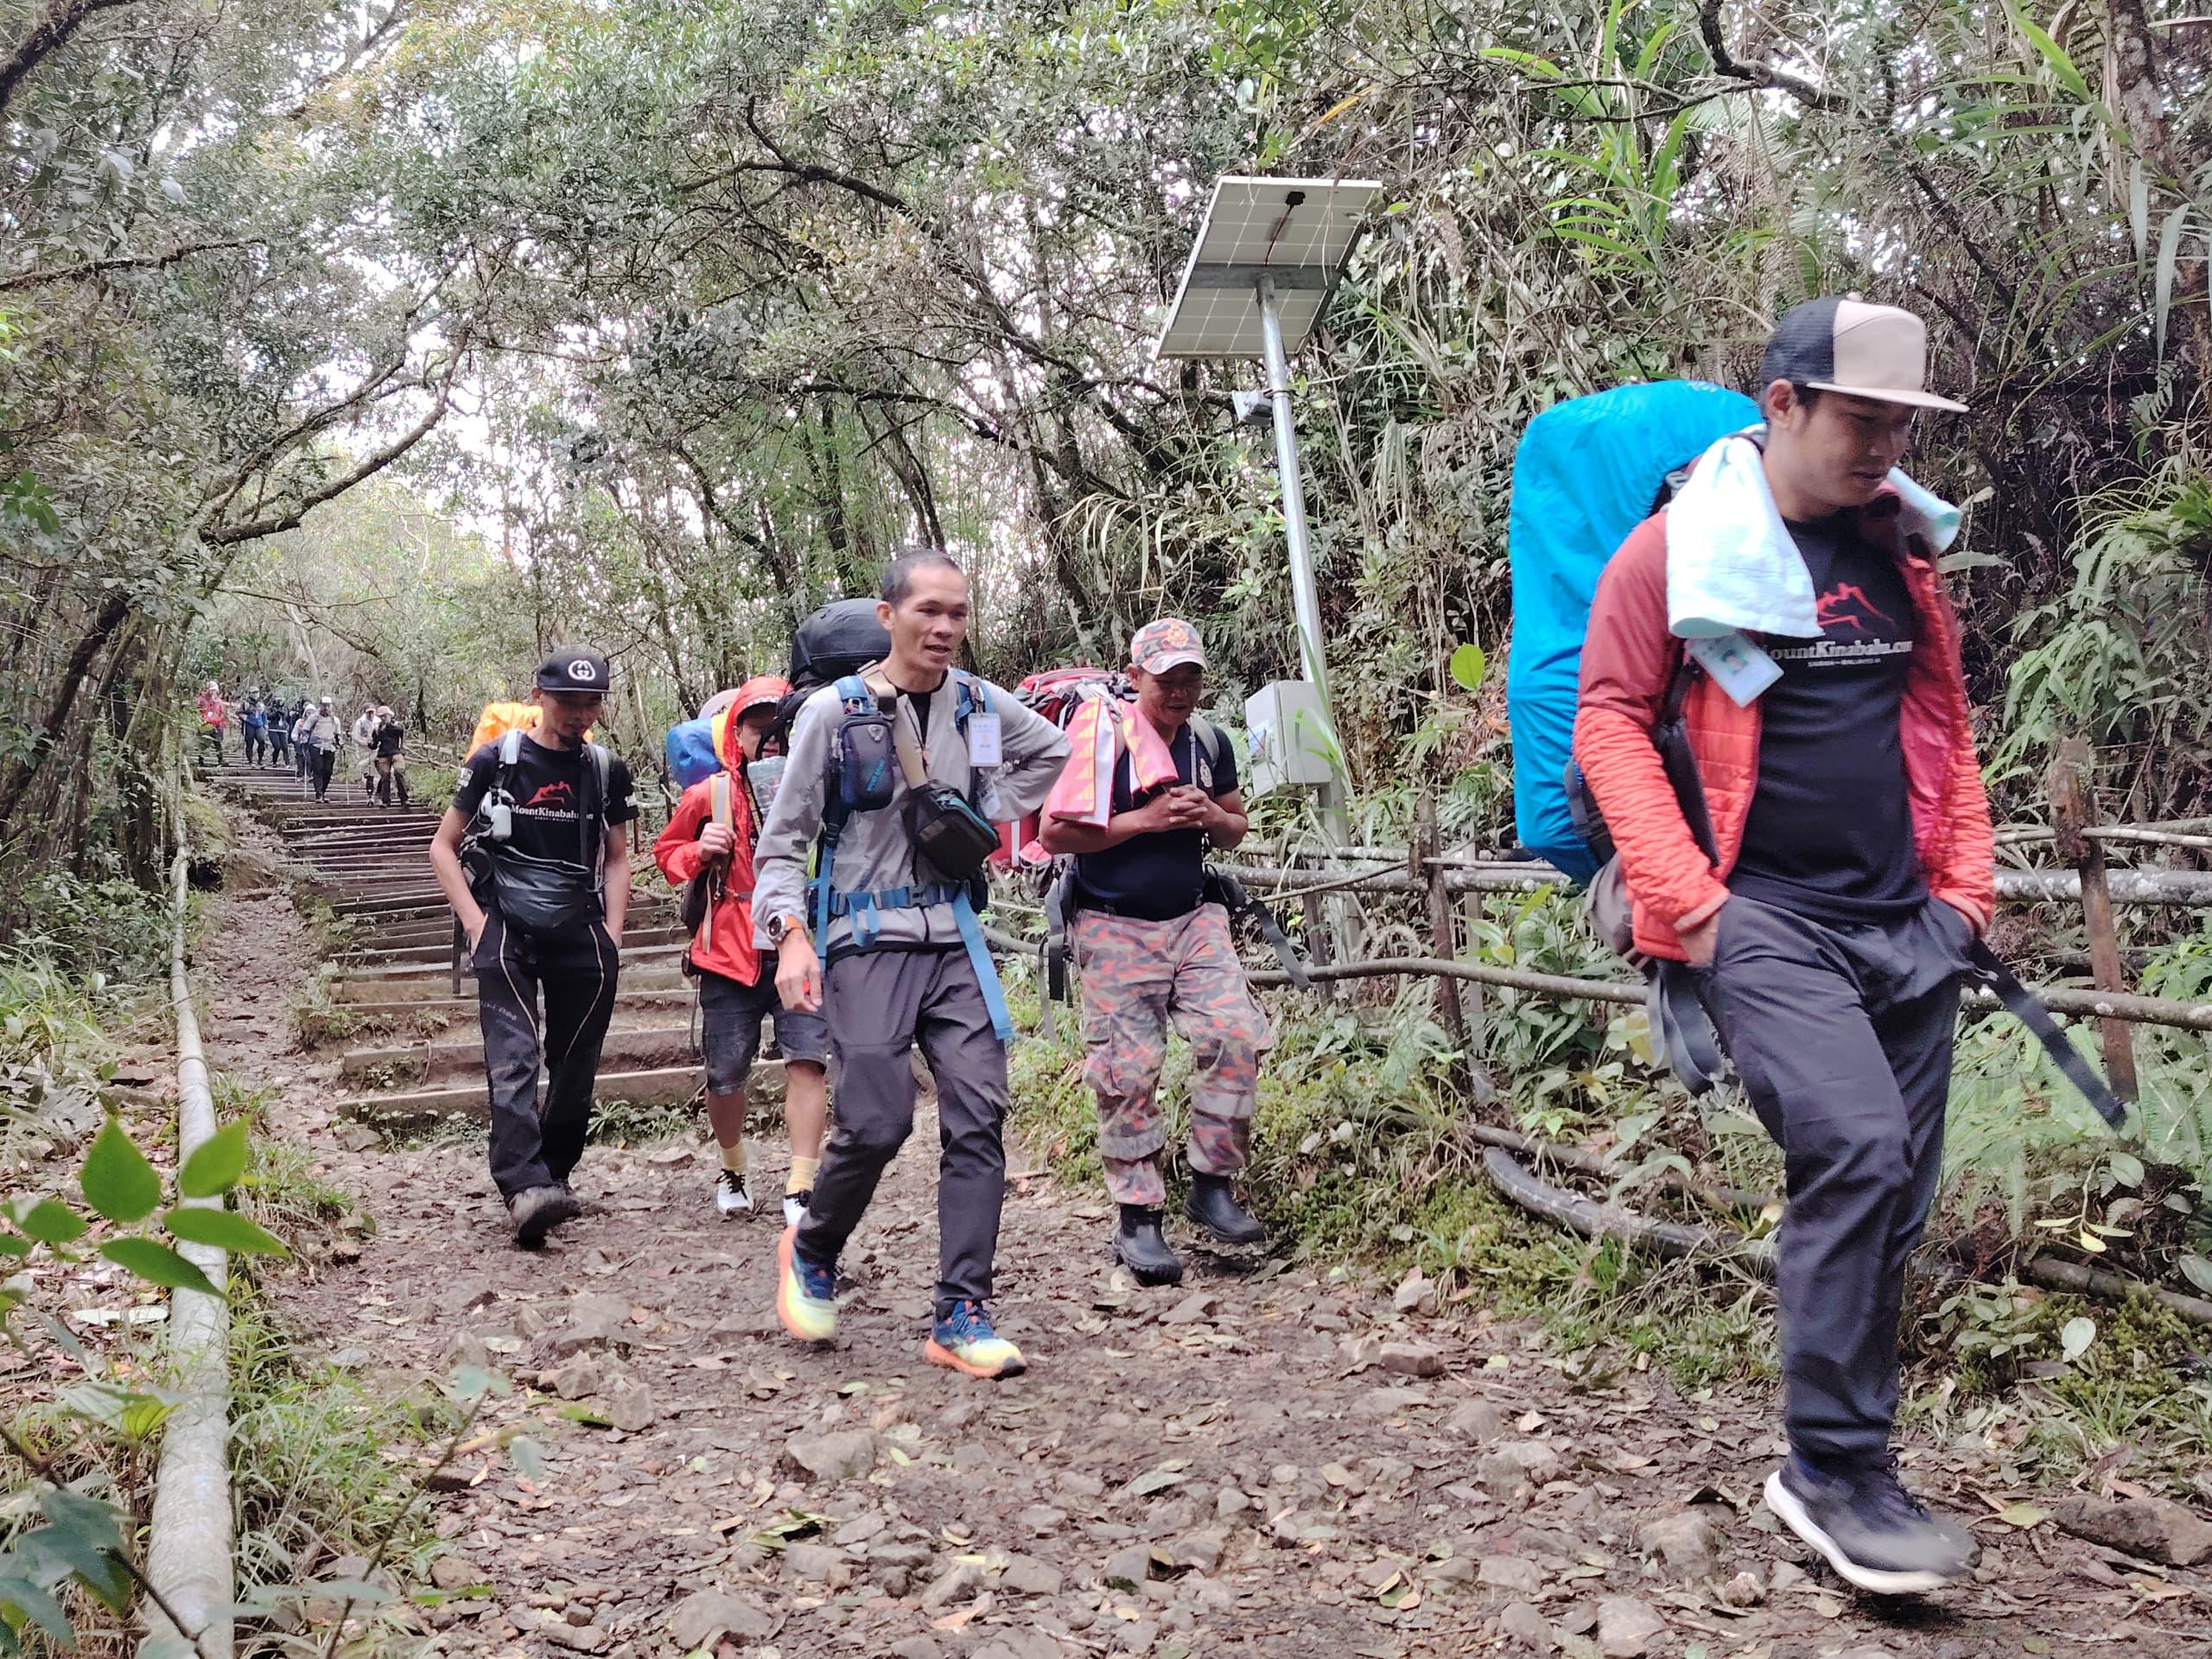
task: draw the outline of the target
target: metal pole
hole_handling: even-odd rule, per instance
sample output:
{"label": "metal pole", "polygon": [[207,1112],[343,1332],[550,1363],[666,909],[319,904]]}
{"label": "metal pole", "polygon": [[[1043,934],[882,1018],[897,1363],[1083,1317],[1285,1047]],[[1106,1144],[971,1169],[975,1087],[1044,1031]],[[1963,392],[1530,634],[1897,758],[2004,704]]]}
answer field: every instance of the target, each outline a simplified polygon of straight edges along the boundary
{"label": "metal pole", "polygon": [[[142,1655],[168,1648],[163,1637],[181,1637],[198,1659],[229,1659],[234,1651],[232,1501],[227,1464],[230,1385],[227,1366],[229,1306],[221,1296],[181,1287],[173,1290],[166,1339],[181,1400],[164,1427],[147,1545],[146,1573],[163,1603],[191,1628],[176,1630],[162,1605],[143,1610],[148,1633],[137,1649]],[[170,985],[178,1046],[178,1161],[180,1166],[214,1135],[218,1127],[186,965],[185,919],[189,856],[180,810],[173,887],[175,914],[171,943]],[[181,1241],[177,1249],[221,1292],[227,1284],[226,1254],[213,1246]],[[189,1208],[221,1208],[219,1198],[182,1200]]]}
{"label": "metal pole", "polygon": [[[1303,495],[1302,474],[1291,399],[1291,381],[1282,336],[1278,295],[1273,278],[1263,276],[1258,285],[1265,367],[1270,399],[1294,602],[1305,676],[1318,691],[1331,745],[1341,754],[1327,673],[1323,632]],[[1342,844],[1346,835],[1341,782],[1332,782],[1323,790],[1321,799],[1323,824],[1335,844]]]}
{"label": "metal pole", "polygon": [[1291,381],[1283,343],[1277,291],[1272,277],[1263,277],[1259,283],[1264,355],[1274,429],[1295,607],[1305,677],[1319,690],[1325,711],[1333,729],[1333,709],[1329,692],[1319,610],[1303,495],[1302,474],[1291,399]]}

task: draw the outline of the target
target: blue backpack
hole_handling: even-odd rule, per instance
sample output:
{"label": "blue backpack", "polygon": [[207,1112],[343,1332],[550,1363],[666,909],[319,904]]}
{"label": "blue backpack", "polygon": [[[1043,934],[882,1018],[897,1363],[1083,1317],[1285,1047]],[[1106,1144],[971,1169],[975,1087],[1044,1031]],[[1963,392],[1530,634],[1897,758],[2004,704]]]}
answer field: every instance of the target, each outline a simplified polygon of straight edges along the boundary
{"label": "blue backpack", "polygon": [[664,738],[664,760],[668,772],[680,791],[722,770],[722,762],[716,750],[713,721],[694,719],[671,728]]}
{"label": "blue backpack", "polygon": [[1605,567],[1630,532],[1672,493],[1669,476],[1694,461],[1716,439],[1758,423],[1758,405],[1742,394],[1703,382],[1672,381],[1621,387],[1558,404],[1531,420],[1516,450],[1508,528],[1514,626],[1506,684],[1518,838],[1522,845],[1578,880],[1587,880],[1598,867],[1570,812],[1566,782],[1577,703],[1580,660],[1596,587]]}

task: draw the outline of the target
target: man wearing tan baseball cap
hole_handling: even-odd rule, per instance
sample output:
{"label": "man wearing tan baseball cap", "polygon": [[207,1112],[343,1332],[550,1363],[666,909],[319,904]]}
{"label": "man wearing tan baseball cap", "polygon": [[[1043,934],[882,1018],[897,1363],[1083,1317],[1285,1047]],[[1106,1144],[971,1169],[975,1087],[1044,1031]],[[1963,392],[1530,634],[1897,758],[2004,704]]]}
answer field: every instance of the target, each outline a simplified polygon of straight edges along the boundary
{"label": "man wearing tan baseball cap", "polygon": [[[1693,513],[1688,494],[1639,526],[1605,567],[1585,639],[1573,753],[1614,836],[1643,950],[1682,963],[1759,1119],[1784,1151],[1788,1201],[1777,1262],[1788,1457],[1764,1485],[1769,1509],[1851,1583],[1878,1594],[1923,1593],[1970,1578],[1978,1548],[1963,1527],[1930,1513],[1900,1484],[1891,1443],[1899,1398],[1898,1332],[1905,1274],[1939,1179],[1961,976],[1994,902],[1993,830],[1971,734],[1956,617],[1945,594],[1927,520],[1908,514],[1895,469],[1919,414],[1964,407],[1927,389],[1925,326],[1903,309],[1828,296],[1789,309],[1766,346],[1758,386],[1765,424],[1746,467],[1733,439],[1708,452],[1748,499],[1734,519]],[[1794,632],[1740,633],[1726,683],[1697,664],[1670,626],[1669,582],[1738,553],[1770,523],[1808,604]],[[1678,791],[1653,737],[1669,709],[1680,710],[1696,780]]]}
{"label": "man wearing tan baseball cap", "polygon": [[1261,1059],[1271,1039],[1268,1019],[1249,993],[1224,907],[1205,868],[1208,849],[1233,849],[1248,830],[1234,750],[1198,708],[1205,699],[1205,653],[1198,628],[1184,619],[1163,616],[1138,629],[1130,642],[1129,674],[1136,696],[1114,723],[1113,762],[1094,817],[1071,818],[1047,809],[1039,837],[1047,850],[1073,856],[1071,931],[1081,981],[1089,1081],[1097,1098],[1100,1160],[1118,1213],[1113,1252],[1142,1284],[1176,1284],[1184,1268],[1161,1231],[1170,1123],[1158,1095],[1171,1025],[1191,1044],[1187,1217],[1217,1241],[1246,1246],[1264,1243],[1265,1230],[1232,1191],[1248,1165]]}

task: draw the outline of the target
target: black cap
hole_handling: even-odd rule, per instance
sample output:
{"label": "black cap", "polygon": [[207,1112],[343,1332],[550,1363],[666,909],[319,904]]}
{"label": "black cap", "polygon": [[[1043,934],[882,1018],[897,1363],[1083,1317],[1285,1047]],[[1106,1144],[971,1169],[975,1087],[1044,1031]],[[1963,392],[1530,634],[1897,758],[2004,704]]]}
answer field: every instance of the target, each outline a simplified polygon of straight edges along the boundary
{"label": "black cap", "polygon": [[610,671],[607,658],[586,645],[558,649],[539,665],[533,682],[537,690],[576,694],[604,693],[609,689]]}

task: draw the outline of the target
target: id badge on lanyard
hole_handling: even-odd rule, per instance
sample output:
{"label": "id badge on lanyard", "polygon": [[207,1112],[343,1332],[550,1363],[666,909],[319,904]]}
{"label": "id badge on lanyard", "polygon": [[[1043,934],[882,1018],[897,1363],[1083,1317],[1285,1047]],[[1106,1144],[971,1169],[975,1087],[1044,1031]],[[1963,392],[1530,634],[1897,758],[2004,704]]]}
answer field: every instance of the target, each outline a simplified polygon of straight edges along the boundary
{"label": "id badge on lanyard", "polygon": [[1001,719],[996,714],[977,713],[970,716],[967,730],[968,755],[970,766],[976,769],[994,768],[1002,764]]}

